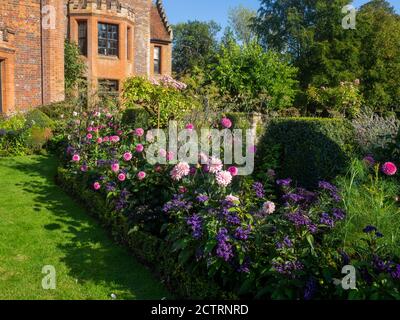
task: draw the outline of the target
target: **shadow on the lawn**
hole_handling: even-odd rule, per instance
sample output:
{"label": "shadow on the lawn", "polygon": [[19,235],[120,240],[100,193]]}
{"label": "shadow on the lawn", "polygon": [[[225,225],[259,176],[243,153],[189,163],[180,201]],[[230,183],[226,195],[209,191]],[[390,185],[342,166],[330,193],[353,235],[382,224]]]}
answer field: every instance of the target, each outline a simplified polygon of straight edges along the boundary
{"label": "shadow on the lawn", "polygon": [[120,299],[159,299],[163,297],[158,295],[163,289],[154,287],[154,281],[149,272],[141,265],[136,262],[133,257],[129,257],[129,252],[114,244],[107,236],[105,231],[99,226],[95,220],[87,215],[82,208],[78,205],[53,182],[57,164],[55,159],[47,157],[39,157],[34,163],[30,164],[14,162],[8,165],[34,178],[39,176],[45,178],[45,182],[31,181],[20,185],[24,191],[34,194],[36,202],[34,209],[39,215],[43,209],[49,210],[54,216],[54,222],[43,227],[49,232],[65,232],[69,240],[66,244],[61,242],[58,246],[65,254],[63,261],[67,266],[71,275],[82,282],[89,281],[96,284],[107,284],[114,288],[114,292],[122,292],[126,294],[116,296]]}

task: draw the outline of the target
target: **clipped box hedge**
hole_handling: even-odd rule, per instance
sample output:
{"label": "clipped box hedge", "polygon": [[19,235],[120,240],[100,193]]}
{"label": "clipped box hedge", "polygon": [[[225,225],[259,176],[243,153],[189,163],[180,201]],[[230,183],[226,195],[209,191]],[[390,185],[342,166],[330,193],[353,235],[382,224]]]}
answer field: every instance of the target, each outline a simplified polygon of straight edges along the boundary
{"label": "clipped box hedge", "polygon": [[[265,168],[265,160],[277,163],[277,173],[280,178],[291,178],[301,186],[309,188],[315,187],[320,180],[332,180],[338,175],[346,172],[351,157],[356,153],[357,147],[355,140],[354,130],[350,122],[344,119],[312,118],[277,118],[267,121],[259,145],[256,163],[256,167]],[[280,150],[277,155],[278,159],[270,159],[270,150],[278,148]]]}

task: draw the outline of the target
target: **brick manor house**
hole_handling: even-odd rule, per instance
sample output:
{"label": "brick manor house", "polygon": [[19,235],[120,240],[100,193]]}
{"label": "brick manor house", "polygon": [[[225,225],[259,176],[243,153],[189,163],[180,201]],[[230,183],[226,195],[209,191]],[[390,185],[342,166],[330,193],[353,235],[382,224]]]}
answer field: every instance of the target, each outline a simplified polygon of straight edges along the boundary
{"label": "brick manor house", "polygon": [[87,66],[87,78],[89,87],[94,90],[103,85],[109,90],[120,90],[122,81],[127,77],[135,75],[154,77],[171,74],[172,30],[168,23],[161,0],[78,0],[0,0],[0,113],[7,113],[64,100],[64,39],[68,38],[78,44]]}

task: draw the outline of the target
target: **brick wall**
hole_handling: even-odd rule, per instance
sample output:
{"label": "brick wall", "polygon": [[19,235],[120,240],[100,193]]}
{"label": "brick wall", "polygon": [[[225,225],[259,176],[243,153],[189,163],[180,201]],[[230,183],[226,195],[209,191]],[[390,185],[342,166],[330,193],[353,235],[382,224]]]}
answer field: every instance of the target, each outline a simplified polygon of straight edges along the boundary
{"label": "brick wall", "polygon": [[15,48],[14,70],[14,102],[9,105],[14,105],[22,109],[26,109],[32,106],[40,105],[42,100],[41,95],[41,59],[40,36],[40,0],[21,0],[17,1],[9,0],[0,0],[0,19],[6,26],[15,30],[14,43],[12,44]]}

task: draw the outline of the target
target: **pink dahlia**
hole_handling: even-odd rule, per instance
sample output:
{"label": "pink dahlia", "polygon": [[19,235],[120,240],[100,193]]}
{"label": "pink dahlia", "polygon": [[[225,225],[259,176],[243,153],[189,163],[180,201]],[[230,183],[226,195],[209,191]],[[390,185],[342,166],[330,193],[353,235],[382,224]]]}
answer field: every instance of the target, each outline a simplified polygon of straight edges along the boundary
{"label": "pink dahlia", "polygon": [[104,141],[103,140],[100,136],[99,139],[98,137],[96,141],[99,145],[100,144]]}
{"label": "pink dahlia", "polygon": [[144,129],[140,128],[136,128],[138,129],[135,129],[135,134],[136,136],[141,137],[144,135]]}
{"label": "pink dahlia", "polygon": [[80,155],[78,154],[74,154],[72,158],[73,161],[75,162],[79,162],[80,160]]}
{"label": "pink dahlia", "polygon": [[228,129],[232,127],[232,121],[228,118],[225,117],[221,119],[221,124],[224,128]]}
{"label": "pink dahlia", "polygon": [[126,175],[124,173],[120,173],[118,176],[118,180],[122,182],[126,180]]}
{"label": "pink dahlia", "polygon": [[223,166],[222,161],[214,156],[210,158],[208,166],[209,166],[209,172],[214,173],[214,174],[222,170]]}
{"label": "pink dahlia", "polygon": [[226,195],[225,201],[230,202],[234,204],[236,204],[240,202],[239,198],[231,194],[227,196]]}
{"label": "pink dahlia", "polygon": [[91,126],[90,125],[87,129],[88,132],[92,132],[93,131],[93,127]]}
{"label": "pink dahlia", "polygon": [[166,156],[167,161],[171,161],[173,160],[175,156],[174,152],[170,151],[169,151]]}
{"label": "pink dahlia", "polygon": [[145,179],[146,175],[147,174],[143,171],[140,171],[137,175],[138,179],[141,180]]}
{"label": "pink dahlia", "polygon": [[228,168],[228,170],[231,174],[233,176],[237,176],[238,174],[238,168],[234,166],[232,166]]}
{"label": "pink dahlia", "polygon": [[397,168],[395,164],[391,162],[385,162],[382,167],[382,171],[385,175],[392,176],[396,174],[397,172]]}
{"label": "pink dahlia", "polygon": [[194,124],[190,123],[186,125],[185,128],[186,129],[191,131],[194,130],[195,127]]}
{"label": "pink dahlia", "polygon": [[270,201],[266,202],[263,205],[262,212],[268,215],[269,215],[274,213],[276,209],[276,207],[274,203]]}
{"label": "pink dahlia", "polygon": [[131,152],[128,152],[124,153],[123,157],[125,161],[130,161],[132,158],[133,157]]}
{"label": "pink dahlia", "polygon": [[219,186],[223,187],[227,187],[232,181],[232,176],[230,172],[228,171],[221,171],[216,173],[216,181]]}
{"label": "pink dahlia", "polygon": [[95,182],[93,185],[94,190],[98,190],[102,187],[101,186],[99,182]]}
{"label": "pink dahlia", "polygon": [[110,137],[107,136],[103,138],[103,142],[109,142],[110,141]]}
{"label": "pink dahlia", "polygon": [[188,176],[190,173],[190,167],[188,163],[184,162],[180,162],[174,167],[170,174],[171,174],[172,179],[176,181],[180,181],[183,177]]}
{"label": "pink dahlia", "polygon": [[88,138],[86,139],[90,139],[89,140],[93,138],[93,135],[89,133],[89,135],[88,133],[86,137]]}
{"label": "pink dahlia", "polygon": [[111,165],[111,170],[114,172],[118,172],[120,168],[119,164],[117,163],[115,163]]}
{"label": "pink dahlia", "polygon": [[201,164],[208,164],[209,160],[209,156],[203,152],[199,153],[199,159]]}
{"label": "pink dahlia", "polygon": [[136,151],[136,152],[140,153],[143,152],[144,148],[145,147],[141,144],[138,144],[135,149]]}

